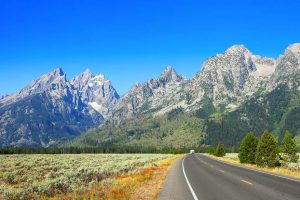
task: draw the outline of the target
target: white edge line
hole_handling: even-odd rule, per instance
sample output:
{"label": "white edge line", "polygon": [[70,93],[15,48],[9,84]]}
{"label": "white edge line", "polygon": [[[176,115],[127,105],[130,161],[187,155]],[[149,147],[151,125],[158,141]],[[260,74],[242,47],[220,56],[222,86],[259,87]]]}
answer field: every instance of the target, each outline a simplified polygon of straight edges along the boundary
{"label": "white edge line", "polygon": [[293,179],[288,177],[282,176],[276,174],[270,173],[263,171],[250,168],[237,165],[225,162],[226,161],[217,160],[219,159],[212,158],[206,155],[202,154],[202,155],[207,157],[218,162],[219,162],[232,166],[244,169],[253,171],[258,172],[260,173],[269,175],[285,179],[300,183],[300,180]]}
{"label": "white edge line", "polygon": [[190,190],[194,199],[194,200],[198,200],[198,199],[192,187],[191,186],[191,185],[186,175],[184,167],[184,162],[185,158],[183,158],[182,163],[182,168],[185,179]]}

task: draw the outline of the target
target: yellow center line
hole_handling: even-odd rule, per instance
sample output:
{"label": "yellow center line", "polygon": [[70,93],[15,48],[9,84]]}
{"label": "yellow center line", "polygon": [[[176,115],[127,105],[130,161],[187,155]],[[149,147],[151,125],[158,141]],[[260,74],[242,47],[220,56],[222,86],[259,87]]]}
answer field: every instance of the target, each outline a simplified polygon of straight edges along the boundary
{"label": "yellow center line", "polygon": [[250,185],[254,185],[252,183],[245,180],[240,180],[243,182]]}

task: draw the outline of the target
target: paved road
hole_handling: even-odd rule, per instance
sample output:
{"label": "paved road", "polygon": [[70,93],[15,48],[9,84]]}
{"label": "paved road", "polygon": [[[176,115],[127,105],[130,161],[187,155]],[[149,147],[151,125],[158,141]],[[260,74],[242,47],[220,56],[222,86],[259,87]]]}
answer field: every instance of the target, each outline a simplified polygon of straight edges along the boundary
{"label": "paved road", "polygon": [[158,200],[300,200],[300,181],[291,179],[268,174],[224,163],[210,158],[204,155],[196,154],[188,155],[183,159],[176,162],[171,169],[168,174],[158,198]]}

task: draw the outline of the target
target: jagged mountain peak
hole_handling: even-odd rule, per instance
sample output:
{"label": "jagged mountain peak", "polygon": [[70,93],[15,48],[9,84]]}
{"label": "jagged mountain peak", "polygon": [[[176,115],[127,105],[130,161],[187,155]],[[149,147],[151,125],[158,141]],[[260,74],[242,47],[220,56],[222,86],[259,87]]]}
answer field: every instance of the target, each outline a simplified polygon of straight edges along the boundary
{"label": "jagged mountain peak", "polygon": [[48,78],[52,77],[54,78],[61,77],[66,77],[66,75],[62,69],[63,68],[58,67],[49,72],[43,75],[39,78],[36,80],[40,79],[44,77],[50,77]]}
{"label": "jagged mountain peak", "polygon": [[169,76],[169,75],[173,76],[177,76],[178,75],[176,71],[173,66],[169,65],[170,66],[167,66],[163,72],[162,71],[161,76]]}
{"label": "jagged mountain peak", "polygon": [[110,82],[103,74],[99,73],[97,74],[96,75],[92,77],[91,82],[92,80],[95,84],[99,85],[102,85],[106,82]]}
{"label": "jagged mountain peak", "polygon": [[271,79],[271,84],[268,86],[272,89],[274,88],[279,84],[283,82],[292,82],[295,80],[291,77],[298,79],[298,78],[300,74],[300,43],[296,43],[289,45],[286,49],[283,55],[282,55],[277,59],[275,72],[274,73]]}
{"label": "jagged mountain peak", "polygon": [[41,76],[35,80],[30,84],[19,92],[19,94],[26,93],[28,93],[29,91],[30,94],[37,93],[47,90],[51,87],[51,84],[65,84],[68,82],[66,78],[66,75],[61,68],[55,68],[55,69]]}
{"label": "jagged mountain peak", "polygon": [[119,98],[119,96],[117,92],[113,86],[111,84],[110,80],[107,79],[103,74],[99,73],[95,75],[88,69],[84,71],[84,72],[77,76],[72,79],[71,83],[76,91],[78,91],[79,95],[84,103],[91,105],[90,106],[104,117],[106,117],[109,112],[111,107],[116,103]]}
{"label": "jagged mountain peak", "polygon": [[185,78],[177,73],[175,69],[171,66],[167,66],[165,70],[163,71],[159,77],[160,80],[166,83],[168,82],[175,81],[179,81],[183,79],[185,79]]}
{"label": "jagged mountain peak", "polygon": [[225,54],[236,54],[234,55],[239,54],[251,54],[251,52],[243,45],[234,45],[230,47],[225,51]]}
{"label": "jagged mountain peak", "polygon": [[106,83],[110,84],[110,82],[103,74],[99,73],[98,72],[95,76],[90,69],[86,69],[86,70],[77,76],[74,77],[71,81],[72,85],[80,89],[82,89],[82,87],[89,86],[89,87],[100,86],[104,85]]}
{"label": "jagged mountain peak", "polygon": [[124,119],[134,117],[144,113],[151,112],[154,110],[156,114],[165,112],[164,108],[174,106],[173,104],[181,100],[183,92],[187,84],[191,81],[182,76],[177,74],[176,70],[171,66],[167,66],[165,70],[161,73],[159,77],[151,79],[143,83],[138,83],[134,84],[128,92],[124,94],[113,109],[112,116],[113,120],[119,121],[120,119]]}
{"label": "jagged mountain peak", "polygon": [[55,69],[39,77],[30,83],[29,85],[22,89],[18,92],[8,96],[1,100],[1,103],[3,103],[3,105],[9,104],[17,101],[27,96],[28,96],[40,93],[47,91],[59,89],[53,85],[63,85],[63,87],[58,87],[61,89],[66,86],[68,82],[66,78],[66,75],[61,68],[55,68]]}
{"label": "jagged mountain peak", "polygon": [[296,43],[289,45],[286,50],[285,52],[291,52],[296,54],[300,54],[300,43]]}
{"label": "jagged mountain peak", "polygon": [[91,70],[90,69],[86,69],[82,74],[82,75],[87,76],[92,76],[93,74]]}
{"label": "jagged mountain peak", "polygon": [[202,70],[197,74],[201,73],[205,73],[205,71],[214,71],[214,72],[222,70],[225,71],[236,70],[240,70],[241,67],[245,67],[252,71],[256,69],[253,68],[255,67],[252,62],[252,58],[253,56],[251,52],[243,45],[234,45],[230,47],[222,54],[217,54],[217,55],[210,58],[206,61],[203,63]]}
{"label": "jagged mountain peak", "polygon": [[86,70],[77,76],[76,76],[72,79],[72,83],[74,81],[81,81],[79,80],[83,81],[91,79],[94,75],[93,74],[90,69],[86,69]]}
{"label": "jagged mountain peak", "polygon": [[56,68],[52,71],[49,73],[51,74],[59,76],[65,75],[65,74],[62,69],[63,68],[58,67]]}
{"label": "jagged mountain peak", "polygon": [[36,88],[37,86],[39,87],[43,87],[43,86],[47,87],[50,83],[67,82],[66,75],[61,68],[55,68],[55,69],[41,76],[32,82],[27,88],[27,90],[29,86],[30,87]]}
{"label": "jagged mountain peak", "polygon": [[88,68],[82,73],[92,74],[92,71]]}
{"label": "jagged mountain peak", "polygon": [[203,65],[202,70],[193,78],[192,87],[195,93],[200,99],[205,96],[209,96],[215,104],[222,104],[227,105],[233,102],[243,101],[245,96],[254,94],[253,93],[261,86],[262,82],[273,74],[275,69],[275,60],[271,58],[267,58],[254,55],[243,45],[233,45],[225,51],[225,53],[217,55],[208,59]]}

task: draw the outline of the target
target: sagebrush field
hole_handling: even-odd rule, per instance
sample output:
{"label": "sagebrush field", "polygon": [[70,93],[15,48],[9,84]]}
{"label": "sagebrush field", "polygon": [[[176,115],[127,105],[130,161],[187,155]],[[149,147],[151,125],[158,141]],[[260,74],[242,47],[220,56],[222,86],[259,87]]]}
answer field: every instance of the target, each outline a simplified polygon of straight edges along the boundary
{"label": "sagebrush field", "polygon": [[62,194],[77,193],[84,192],[98,183],[111,184],[113,177],[116,177],[126,173],[135,173],[140,169],[148,165],[155,165],[155,161],[171,157],[174,155],[144,154],[87,154],[71,155],[0,155],[0,198],[5,199],[24,199],[47,198]]}

